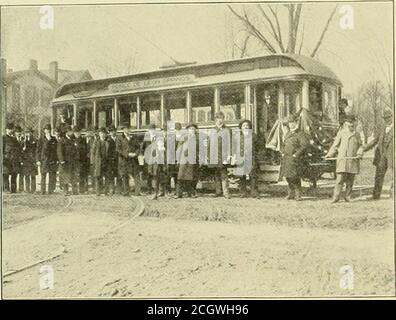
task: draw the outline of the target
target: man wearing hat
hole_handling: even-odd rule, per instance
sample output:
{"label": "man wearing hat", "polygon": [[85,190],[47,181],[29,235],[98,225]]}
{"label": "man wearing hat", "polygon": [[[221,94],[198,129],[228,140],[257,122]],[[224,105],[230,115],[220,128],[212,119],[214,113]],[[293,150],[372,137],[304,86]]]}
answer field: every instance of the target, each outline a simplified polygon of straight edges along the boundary
{"label": "man wearing hat", "polygon": [[65,127],[66,131],[66,135],[59,140],[57,147],[57,152],[59,163],[59,170],[60,180],[64,184],[62,189],[66,195],[70,195],[69,190],[69,186],[71,186],[72,192],[74,195],[78,195],[78,183],[77,178],[79,166],[79,158],[78,145],[75,139],[74,133],[72,128],[69,126]]}
{"label": "man wearing hat", "polygon": [[22,171],[24,178],[25,187],[25,191],[31,193],[35,193],[36,189],[36,176],[38,173],[37,167],[35,161],[36,154],[37,142],[33,135],[33,129],[28,127],[25,131],[25,137],[23,146],[22,151],[22,160],[23,162],[22,167]]}
{"label": "man wearing hat", "polygon": [[346,203],[350,201],[355,175],[359,173],[360,169],[360,159],[362,155],[361,141],[360,134],[355,129],[356,119],[354,115],[350,114],[345,116],[343,126],[339,131],[334,141],[325,158],[332,157],[337,154],[337,159],[336,170],[337,176],[335,184],[332,203],[337,203],[340,199],[340,195],[344,184],[346,185],[345,198]]}
{"label": "man wearing hat", "polygon": [[17,182],[17,173],[16,164],[18,160],[18,146],[16,138],[13,136],[13,132],[14,126],[9,123],[6,126],[6,133],[3,137],[3,182],[4,190],[12,193],[16,193],[17,189],[16,180]]}
{"label": "man wearing hat", "polygon": [[299,116],[297,115],[290,115],[287,120],[289,130],[285,135],[284,140],[281,146],[282,157],[281,168],[281,176],[285,177],[288,183],[288,195],[286,199],[290,200],[294,198],[297,202],[301,200],[301,188],[302,164],[302,159],[305,151],[309,144],[309,138],[299,127]]}
{"label": "man wearing hat", "polygon": [[16,148],[17,156],[17,160],[15,164],[15,168],[17,172],[18,180],[18,188],[19,192],[23,192],[24,190],[24,182],[22,168],[22,152],[24,144],[24,142],[23,131],[21,127],[17,125],[14,129],[14,135],[17,142],[17,150]]}
{"label": "man wearing hat", "polygon": [[135,195],[137,196],[141,195],[140,167],[138,161],[138,157],[142,152],[140,143],[137,136],[133,137],[129,135],[129,129],[126,127],[124,127],[122,137],[121,135],[117,141],[116,149],[118,156],[118,175],[121,179],[122,183],[122,194],[127,197],[130,193],[129,180],[131,176],[134,180],[135,190]]}
{"label": "man wearing hat", "polygon": [[191,123],[186,126],[187,134],[184,138],[183,141],[179,141],[178,148],[180,152],[178,159],[178,173],[177,180],[178,185],[176,191],[176,197],[181,199],[184,191],[186,191],[188,196],[196,197],[196,187],[199,177],[199,144],[198,129],[197,124]]}
{"label": "man wearing hat", "polygon": [[51,127],[49,124],[44,127],[44,134],[38,141],[36,151],[36,158],[37,164],[40,168],[41,178],[41,193],[43,196],[46,192],[46,179],[48,175],[48,194],[52,194],[54,192],[56,185],[56,174],[58,166],[57,147],[58,142],[51,134]]}
{"label": "man wearing hat", "polygon": [[[376,168],[374,185],[373,194],[373,200],[378,200],[380,197],[384,180],[385,175],[388,169],[391,171],[393,177],[394,146],[394,135],[393,112],[389,108],[385,108],[383,112],[384,125],[379,131],[375,133],[375,138],[369,143],[363,146],[363,151],[368,151],[376,146],[373,163]],[[390,197],[393,197],[393,178],[392,180],[390,192]]]}
{"label": "man wearing hat", "polygon": [[88,192],[88,179],[90,167],[89,154],[89,150],[87,140],[85,136],[82,136],[81,129],[77,126],[73,128],[74,136],[74,140],[77,146],[78,158],[78,165],[77,172],[79,192],[80,194],[84,194]]}
{"label": "man wearing hat", "polygon": [[108,128],[109,135],[107,139],[109,142],[109,155],[107,172],[107,176],[109,180],[109,191],[111,195],[112,195],[121,190],[120,181],[118,177],[118,155],[116,150],[117,144],[117,130],[113,125]]}
{"label": "man wearing hat", "polygon": [[[214,168],[214,172],[216,188],[216,197],[223,195],[226,199],[230,198],[227,165],[230,154],[231,141],[230,132],[226,126],[224,122],[225,116],[223,112],[220,111],[215,113],[215,128],[210,131],[210,134],[208,148],[209,161],[208,168]],[[212,148],[212,147],[217,146],[217,150]]]}
{"label": "man wearing hat", "polygon": [[[177,162],[178,157],[175,153],[175,162],[174,164],[170,163],[168,165],[168,177],[167,186],[168,190],[171,190],[171,181],[173,178],[175,189],[175,195],[177,195],[178,188],[180,187],[178,183],[178,176],[179,166]],[[173,137],[172,138],[167,140],[168,143],[174,144],[174,147],[171,145],[168,146],[167,152],[173,152],[174,149],[177,154],[177,152],[180,140],[181,132],[182,127],[180,122],[176,122],[174,125],[174,132],[168,131],[168,138],[172,133]],[[170,157],[170,154],[166,156]]]}
{"label": "man wearing hat", "polygon": [[110,180],[108,176],[108,165],[110,157],[109,152],[109,142],[107,138],[107,129],[103,127],[98,130],[98,138],[93,141],[91,153],[92,175],[95,180],[95,184],[96,194],[98,197],[103,192],[107,196],[109,192],[109,184]]}

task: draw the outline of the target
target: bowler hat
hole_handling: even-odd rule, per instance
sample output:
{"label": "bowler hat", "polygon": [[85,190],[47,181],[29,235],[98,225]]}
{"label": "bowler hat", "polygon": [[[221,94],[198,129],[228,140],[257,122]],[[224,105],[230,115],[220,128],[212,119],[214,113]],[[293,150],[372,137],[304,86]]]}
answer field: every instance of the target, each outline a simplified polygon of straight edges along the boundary
{"label": "bowler hat", "polygon": [[18,125],[17,126],[16,125],[14,129],[15,131],[16,132],[22,132],[22,128]]}
{"label": "bowler hat", "polygon": [[33,133],[33,129],[30,127],[29,127],[25,129],[25,132],[29,133]]}
{"label": "bowler hat", "polygon": [[224,119],[225,117],[224,113],[222,111],[218,111],[217,113],[216,111],[214,118],[217,119],[219,118]]}
{"label": "bowler hat", "polygon": [[118,130],[114,127],[116,126],[110,126],[108,129],[109,132],[115,132]]}
{"label": "bowler hat", "polygon": [[243,124],[246,123],[250,124],[249,125],[249,128],[252,129],[252,122],[250,120],[244,119],[246,120],[242,120],[239,124],[239,129],[241,129]]}
{"label": "bowler hat", "polygon": [[98,131],[98,132],[107,133],[107,131],[105,127],[101,127]]}
{"label": "bowler hat", "polygon": [[46,124],[43,129],[46,130],[51,130],[51,125],[50,124]]}
{"label": "bowler hat", "polygon": [[190,123],[186,126],[186,130],[187,129],[194,127],[197,131],[198,130],[198,126],[194,123]]}
{"label": "bowler hat", "polygon": [[7,123],[6,128],[6,129],[11,130],[15,127],[14,126],[13,123]]}
{"label": "bowler hat", "polygon": [[73,128],[73,132],[80,132],[81,130],[79,126],[74,126]]}

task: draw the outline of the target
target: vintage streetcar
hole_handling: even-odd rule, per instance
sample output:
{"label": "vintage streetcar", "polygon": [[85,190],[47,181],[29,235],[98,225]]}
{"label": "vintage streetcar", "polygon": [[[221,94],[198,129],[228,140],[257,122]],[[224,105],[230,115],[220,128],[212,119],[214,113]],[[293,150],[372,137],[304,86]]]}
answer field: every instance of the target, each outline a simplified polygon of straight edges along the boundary
{"label": "vintage streetcar", "polygon": [[280,168],[280,143],[285,129],[283,121],[290,113],[300,113],[300,126],[311,136],[311,148],[307,153],[305,178],[311,181],[314,186],[323,173],[334,171],[334,163],[321,161],[323,155],[331,143],[338,129],[338,110],[342,84],[335,74],[327,66],[316,60],[306,56],[291,54],[277,54],[205,64],[188,64],[163,66],[158,70],[117,77],[66,84],[57,91],[52,102],[52,127],[59,125],[59,115],[66,112],[71,125],[77,125],[88,130],[113,125],[117,128],[124,126],[131,128],[131,133],[142,135],[152,123],[162,128],[169,119],[184,124],[195,122],[201,130],[214,127],[214,112],[221,111],[225,114],[227,127],[236,127],[242,119],[252,120],[254,131],[262,142],[262,148],[258,150],[260,157],[258,181],[267,183],[278,181]]}

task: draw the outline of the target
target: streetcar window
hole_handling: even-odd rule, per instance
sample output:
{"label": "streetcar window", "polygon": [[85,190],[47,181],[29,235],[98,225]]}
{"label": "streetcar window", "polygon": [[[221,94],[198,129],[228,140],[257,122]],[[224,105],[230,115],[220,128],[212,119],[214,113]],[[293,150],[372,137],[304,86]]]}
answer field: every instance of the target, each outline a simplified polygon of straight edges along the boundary
{"label": "streetcar window", "polygon": [[192,90],[191,93],[192,120],[195,123],[205,123],[212,122],[214,117],[214,89],[202,89],[200,90]]}
{"label": "streetcar window", "polygon": [[78,127],[83,128],[88,128],[92,127],[93,123],[93,108],[92,103],[88,103],[90,104],[79,104],[77,108],[78,111],[77,120]]}
{"label": "streetcar window", "polygon": [[113,125],[114,114],[114,101],[112,98],[111,100],[107,100],[101,101],[98,102],[97,120],[98,128],[104,127],[108,127],[112,125]]}
{"label": "streetcar window", "polygon": [[155,124],[158,128],[161,124],[161,114],[160,107],[161,109],[160,95],[156,95],[152,94],[154,95],[148,95],[142,96],[140,97],[141,113],[140,115],[141,119],[141,124],[142,128],[147,127],[150,125]]}
{"label": "streetcar window", "polygon": [[309,108],[312,113],[316,116],[321,118],[322,116],[322,86],[321,82],[317,81],[310,81],[309,84]]}
{"label": "streetcar window", "polygon": [[246,112],[245,99],[244,86],[234,86],[230,87],[224,87],[220,88],[220,109],[225,115],[225,120],[229,122],[240,120],[246,118]]}
{"label": "streetcar window", "polygon": [[119,111],[119,125],[122,127],[129,127],[132,129],[136,129],[137,127],[137,104],[136,97],[129,97],[125,98],[121,98],[118,103],[119,103],[118,107]]}
{"label": "streetcar window", "polygon": [[336,122],[337,120],[337,87],[333,85],[328,84],[324,84],[323,87],[323,115],[322,119],[323,121],[332,122]]}
{"label": "streetcar window", "polygon": [[166,93],[164,96],[164,101],[166,113],[166,120],[172,120],[175,122],[184,123],[188,122],[187,114],[186,101],[186,92],[173,92],[171,93]]}
{"label": "streetcar window", "polygon": [[300,82],[286,82],[283,84],[284,88],[284,101],[283,105],[284,107],[283,116],[286,117],[291,114],[294,114],[300,110],[302,101],[301,102],[302,94],[301,96],[302,88],[302,83]]}

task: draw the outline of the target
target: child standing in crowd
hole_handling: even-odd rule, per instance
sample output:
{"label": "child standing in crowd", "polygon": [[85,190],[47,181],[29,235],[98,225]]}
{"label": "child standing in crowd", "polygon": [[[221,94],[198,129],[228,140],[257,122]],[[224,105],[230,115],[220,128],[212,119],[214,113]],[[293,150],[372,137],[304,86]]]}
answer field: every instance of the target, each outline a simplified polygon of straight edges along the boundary
{"label": "child standing in crowd", "polygon": [[352,115],[345,115],[344,122],[342,129],[338,133],[333,144],[325,158],[329,158],[335,156],[337,153],[337,160],[336,169],[337,177],[335,185],[332,203],[336,203],[340,200],[340,196],[344,183],[346,186],[345,199],[346,203],[350,201],[355,175],[359,173],[360,167],[360,159],[363,153],[362,144],[360,136],[355,129],[356,118]]}

